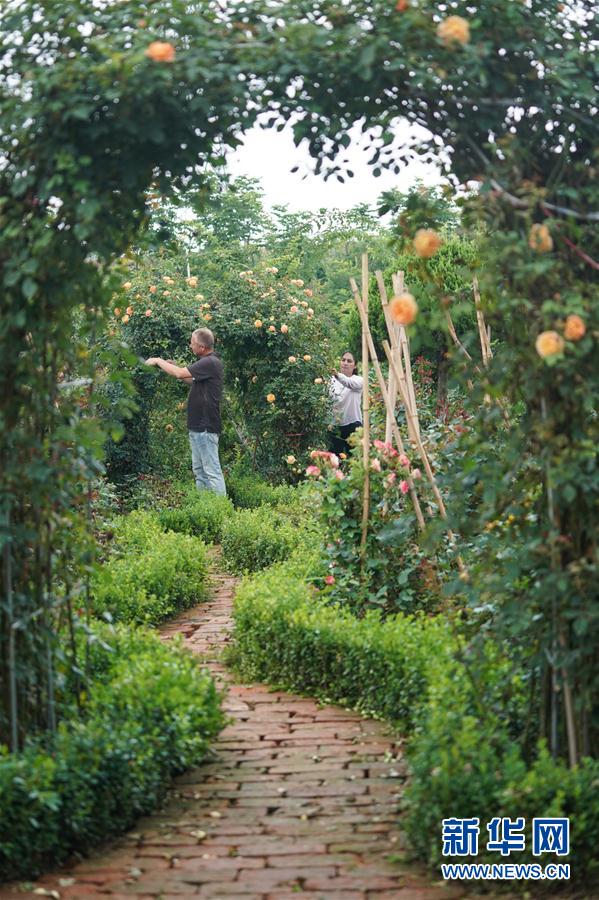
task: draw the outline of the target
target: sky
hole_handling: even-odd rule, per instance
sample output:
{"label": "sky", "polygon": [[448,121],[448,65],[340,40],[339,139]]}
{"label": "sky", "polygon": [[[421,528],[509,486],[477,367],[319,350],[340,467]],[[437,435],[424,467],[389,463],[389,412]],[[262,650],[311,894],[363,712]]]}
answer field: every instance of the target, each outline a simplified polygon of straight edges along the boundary
{"label": "sky", "polygon": [[[340,184],[334,176],[327,181],[320,175],[314,175],[311,170],[314,164],[304,146],[295,147],[289,126],[279,133],[272,129],[266,131],[257,126],[246,133],[243,145],[228,157],[230,171],[234,176],[244,175],[259,178],[263,185],[267,205],[286,204],[293,210],[329,208],[347,209],[363,202],[374,206],[381,192],[394,188],[405,190],[420,179],[426,184],[440,183],[441,175],[436,167],[415,162],[409,165],[398,175],[385,171],[377,178],[373,176],[367,163],[368,155],[359,145],[359,131],[354,132],[356,143],[352,143],[345,153],[355,177]],[[292,173],[291,169],[298,164],[298,173]]]}

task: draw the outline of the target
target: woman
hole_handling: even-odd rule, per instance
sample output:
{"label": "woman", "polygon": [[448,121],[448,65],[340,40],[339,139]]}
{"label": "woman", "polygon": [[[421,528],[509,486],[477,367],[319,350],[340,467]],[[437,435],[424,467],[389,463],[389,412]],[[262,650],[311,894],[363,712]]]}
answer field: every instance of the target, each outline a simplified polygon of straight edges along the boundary
{"label": "woman", "polygon": [[333,426],[330,443],[332,452],[338,454],[343,453],[348,455],[351,449],[346,438],[362,425],[362,402],[363,378],[356,374],[357,369],[355,360],[351,352],[347,351],[341,356],[340,371],[333,371],[330,386],[330,391],[333,402]]}

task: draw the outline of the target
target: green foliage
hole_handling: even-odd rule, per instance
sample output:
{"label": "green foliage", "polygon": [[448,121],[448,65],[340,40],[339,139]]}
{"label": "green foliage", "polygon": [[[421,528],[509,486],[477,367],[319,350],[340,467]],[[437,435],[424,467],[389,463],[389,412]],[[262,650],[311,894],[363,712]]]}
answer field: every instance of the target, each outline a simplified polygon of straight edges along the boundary
{"label": "green foliage", "polygon": [[224,522],[233,514],[233,504],[229,498],[217,495],[209,491],[199,491],[194,487],[188,489],[181,505],[176,508],[161,510],[158,517],[161,526],[164,530],[182,533],[202,538],[206,543],[219,542]]}
{"label": "green foliage", "polygon": [[312,545],[316,539],[314,523],[304,520],[299,530],[297,523],[291,521],[289,511],[284,507],[273,507],[266,504],[254,509],[241,509],[223,523],[221,541],[224,561],[228,569],[235,573],[253,572],[288,558],[299,547]]}
{"label": "green foliage", "polygon": [[291,502],[295,493],[294,488],[287,485],[272,485],[256,473],[251,473],[233,469],[226,479],[228,493],[236,507],[241,508],[251,509],[264,505],[274,506],[285,505]]}
{"label": "green foliage", "polygon": [[164,796],[171,777],[204,759],[209,742],[225,724],[213,681],[182,648],[163,644],[157,636],[138,630],[115,630],[94,626],[96,640],[92,647],[94,678],[79,719],[74,712],[62,721],[57,734],[45,745],[32,742],[18,755],[0,754],[0,801],[3,813],[0,825],[0,878],[32,877],[45,867],[59,863],[74,852],[85,853],[95,844],[130,827],[137,817],[154,809]]}
{"label": "green foliage", "polygon": [[400,723],[405,733],[411,730],[425,703],[428,690],[428,671],[432,658],[449,665],[453,644],[447,621],[400,615],[384,622],[374,610],[358,620],[343,606],[334,606],[319,597],[317,592],[306,583],[306,577],[318,571],[318,557],[313,553],[309,558],[302,554],[289,564],[274,566],[268,571],[244,580],[235,596],[234,661],[246,679],[267,681],[350,705]]}
{"label": "green foliage", "polygon": [[95,616],[109,616],[114,621],[152,625],[156,625],[175,612],[186,608],[205,598],[208,563],[205,545],[195,537],[163,531],[156,514],[136,511],[114,522],[116,541],[111,557],[94,574],[91,587],[93,612]]}
{"label": "green foliage", "polygon": [[247,680],[261,680],[355,707],[366,713],[382,716],[399,727],[407,738],[411,775],[403,812],[410,840],[417,853],[433,865],[440,863],[440,824],[443,818],[478,816],[484,822],[496,816],[525,817],[530,829],[533,817],[570,815],[573,831],[572,877],[585,886],[597,879],[596,844],[599,833],[599,808],[595,802],[598,762],[588,759],[569,771],[561,761],[552,759],[541,744],[527,764],[521,747],[528,728],[526,705],[528,679],[523,670],[516,670],[506,651],[487,641],[482,656],[474,654],[446,617],[396,616],[385,621],[374,611],[357,620],[345,607],[327,604],[308,584],[318,573],[319,557],[313,550],[244,580],[235,595],[233,663]]}
{"label": "green foliage", "polygon": [[[410,459],[382,441],[376,439],[370,449],[370,503],[365,551],[361,553],[364,468],[360,453],[353,453],[345,471],[338,467],[337,457],[325,451],[315,451],[312,455],[315,466],[307,469],[315,477],[318,492],[317,507],[323,546],[323,562],[328,572],[324,580],[325,594],[331,601],[341,603],[358,616],[368,609],[378,609],[387,615],[399,612],[433,611],[439,606],[441,598],[441,584],[438,571],[439,564],[429,560],[419,545],[416,522],[406,480],[410,471]],[[424,493],[418,480],[419,493],[423,499]],[[415,469],[416,477],[420,479],[420,470]]]}
{"label": "green foliage", "polygon": [[[531,856],[532,818],[546,816],[569,816],[571,824],[571,852],[572,880],[588,887],[599,875],[595,849],[599,833],[599,808],[593,796],[599,773],[598,762],[587,758],[576,768],[568,770],[562,761],[551,758],[543,744],[536,748],[529,763],[525,761],[520,744],[513,739],[514,720],[505,719],[505,704],[498,702],[506,681],[506,663],[488,658],[475,668],[475,681],[465,678],[464,664],[455,663],[438,667],[431,681],[428,705],[408,751],[412,775],[406,795],[405,822],[410,840],[416,851],[434,866],[442,860],[438,826],[443,818],[479,816],[482,823],[496,816],[525,817],[527,829],[526,850],[518,855],[521,862],[539,862]],[[519,714],[524,710],[522,677],[511,675],[509,688],[520,693]],[[482,840],[476,862],[497,862],[496,857],[487,851]]]}

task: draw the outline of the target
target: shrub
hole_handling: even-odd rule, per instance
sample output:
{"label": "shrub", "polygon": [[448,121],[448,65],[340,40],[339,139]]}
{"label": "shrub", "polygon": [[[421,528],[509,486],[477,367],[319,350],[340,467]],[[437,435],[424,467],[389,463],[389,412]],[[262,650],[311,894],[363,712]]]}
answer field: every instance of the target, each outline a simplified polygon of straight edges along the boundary
{"label": "shrub", "polygon": [[291,501],[294,495],[294,488],[288,485],[273,485],[263,480],[259,475],[252,473],[241,473],[233,471],[226,479],[228,493],[237,508],[254,508],[264,505],[277,506]]}
{"label": "shrub", "polygon": [[229,498],[217,495],[209,491],[199,491],[194,487],[187,492],[181,506],[173,509],[164,509],[159,513],[158,520],[163,529],[200,537],[207,542],[216,542],[220,540],[224,521],[233,514],[233,504]]}
{"label": "shrub", "polygon": [[92,644],[93,669],[97,676],[79,719],[74,716],[63,720],[53,741],[46,747],[31,742],[20,755],[0,755],[0,877],[33,877],[46,865],[58,863],[73,852],[84,852],[100,840],[129,828],[138,816],[153,809],[162,798],[171,776],[202,761],[210,741],[224,725],[216,688],[208,674],[200,670],[192,656],[172,644],[168,646],[148,632],[113,629],[96,625],[95,630],[103,639]]}
{"label": "shrub", "polygon": [[464,666],[454,662],[450,666],[437,667],[430,684],[429,696],[420,726],[407,751],[413,774],[406,795],[407,813],[404,820],[412,845],[432,866],[441,863],[440,827],[443,818],[479,816],[481,823],[481,837],[476,862],[498,862],[496,854],[486,851],[486,823],[494,817],[524,817],[526,824],[526,850],[518,853],[518,862],[543,862],[531,855],[531,830],[533,817],[570,816],[571,878],[588,886],[599,873],[596,850],[599,839],[599,804],[596,799],[599,776],[599,762],[587,759],[575,769],[568,769],[562,761],[553,759],[541,742],[528,765],[510,732],[510,723],[501,717],[492,701],[501,677],[492,664],[477,670],[477,689],[465,676]]}
{"label": "shrub", "polygon": [[110,615],[114,621],[152,625],[157,624],[178,610],[184,609],[205,597],[208,563],[205,545],[195,537],[163,532],[155,515],[138,510],[114,522],[115,541],[112,558],[105,562],[94,575],[92,583],[93,610],[96,616]]}
{"label": "shrub", "polygon": [[452,647],[447,624],[440,619],[401,616],[383,623],[378,612],[370,612],[361,620],[342,607],[329,605],[320,600],[304,580],[317,564],[318,553],[297,555],[291,566],[276,566],[266,572],[243,581],[235,597],[234,661],[246,678],[272,681],[292,688],[336,700],[402,723],[403,728],[410,728],[426,697],[429,661],[434,658],[449,661]]}
{"label": "shrub", "polygon": [[222,530],[222,547],[225,564],[234,573],[252,572],[267,567],[273,563],[287,559],[299,546],[309,544],[313,535],[309,522],[300,530],[295,522],[291,521],[285,509],[264,506],[254,509],[243,509],[224,522]]}

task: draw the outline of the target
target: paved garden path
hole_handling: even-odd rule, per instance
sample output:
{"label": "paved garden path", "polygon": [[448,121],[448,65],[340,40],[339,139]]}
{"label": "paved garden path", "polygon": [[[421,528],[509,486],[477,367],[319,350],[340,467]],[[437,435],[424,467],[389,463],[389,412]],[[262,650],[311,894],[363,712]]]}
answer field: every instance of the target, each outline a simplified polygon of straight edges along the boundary
{"label": "paved garden path", "polygon": [[[405,772],[400,746],[382,724],[332,706],[319,707],[313,700],[286,693],[272,692],[263,685],[236,685],[218,657],[230,637],[232,595],[236,579],[216,572],[212,598],[161,629],[165,641],[182,632],[187,646],[200,655],[228,693],[224,705],[232,720],[215,743],[212,760],[176,779],[163,810],[139,821],[134,830],[81,863],[44,877],[27,891],[18,893],[21,898],[44,895],[69,900],[97,897],[163,899],[189,897],[270,900],[453,900],[464,895],[462,888],[433,883],[430,877],[400,862],[405,840],[398,826],[398,803]],[[15,898],[14,891],[0,890],[0,898]]]}

